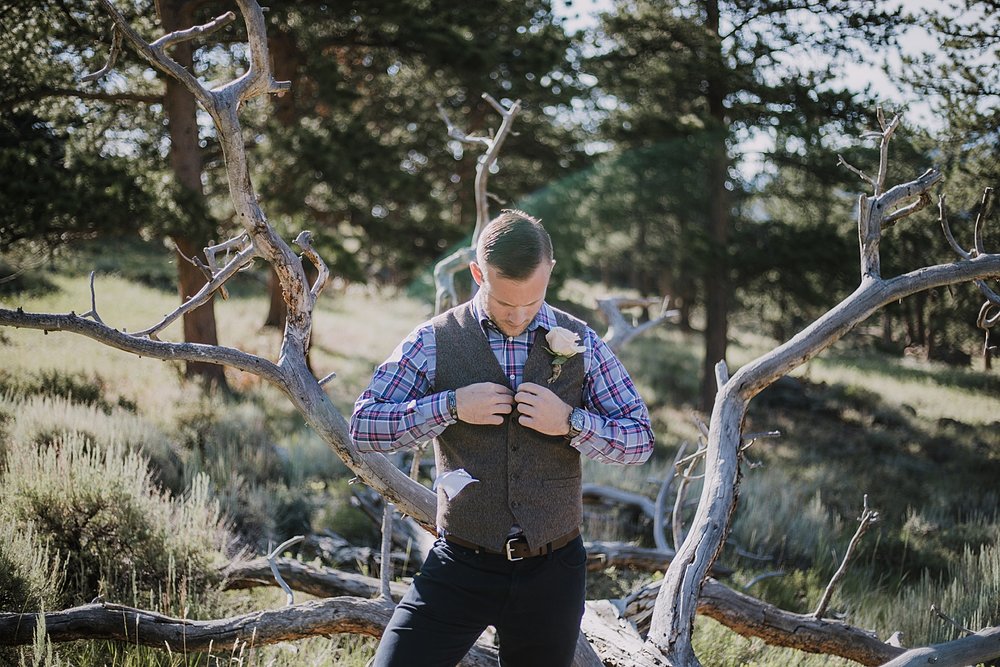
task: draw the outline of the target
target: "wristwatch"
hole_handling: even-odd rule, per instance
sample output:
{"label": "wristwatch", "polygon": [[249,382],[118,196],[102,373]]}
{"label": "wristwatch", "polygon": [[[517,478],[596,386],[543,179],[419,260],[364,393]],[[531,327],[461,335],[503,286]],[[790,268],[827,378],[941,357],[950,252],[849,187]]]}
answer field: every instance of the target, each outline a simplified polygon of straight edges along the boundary
{"label": "wristwatch", "polygon": [[569,431],[567,434],[567,438],[572,439],[579,435],[583,430],[585,423],[585,412],[580,408],[574,408],[569,417]]}
{"label": "wristwatch", "polygon": [[457,398],[456,391],[452,390],[448,390],[446,397],[447,405],[450,415],[455,421],[459,421],[457,405]]}

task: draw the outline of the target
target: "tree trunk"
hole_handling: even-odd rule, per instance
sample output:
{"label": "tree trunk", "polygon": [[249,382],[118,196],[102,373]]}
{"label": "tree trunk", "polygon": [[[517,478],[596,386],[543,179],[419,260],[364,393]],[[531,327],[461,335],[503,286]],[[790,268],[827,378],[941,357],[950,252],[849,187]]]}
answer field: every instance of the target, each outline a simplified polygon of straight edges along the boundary
{"label": "tree trunk", "polygon": [[269,305],[268,313],[264,325],[266,327],[271,327],[283,329],[285,325],[287,311],[282,292],[280,281],[276,273],[272,269],[269,273],[268,285]]}
{"label": "tree trunk", "polygon": [[729,165],[726,144],[728,128],[723,102],[725,95],[722,73],[723,64],[719,36],[719,0],[706,0],[707,29],[716,37],[720,53],[716,54],[716,63],[709,68],[707,96],[712,129],[716,134],[711,139],[708,191],[710,200],[708,214],[708,236],[714,250],[710,255],[710,264],[705,275],[706,309],[705,346],[700,397],[700,408],[707,413],[711,412],[716,393],[714,369],[717,363],[725,360],[728,334],[728,241],[730,222],[729,202],[726,186]]}
{"label": "tree trunk", "polygon": [[[178,186],[185,191],[185,196],[201,200],[204,196],[202,181],[202,163],[198,137],[195,100],[192,94],[171,77],[166,77],[166,90],[164,98],[164,110],[169,126],[170,143],[169,160]],[[185,342],[218,345],[214,306],[214,301],[210,300],[204,305],[182,316]],[[192,3],[181,0],[160,0],[157,4],[161,26],[167,32],[194,26]],[[205,275],[185,258],[178,256],[178,291],[182,302],[196,294],[207,281]],[[186,363],[185,375],[190,378],[197,378],[221,388],[228,388],[222,365],[190,361]],[[171,237],[179,251],[189,258],[204,257],[198,244],[185,234],[176,233]],[[193,70],[193,49],[190,42],[182,42],[173,49],[173,56],[177,62],[189,70]],[[196,221],[187,228],[199,229],[204,227],[204,221]]]}
{"label": "tree trunk", "polygon": [[[269,40],[269,44],[275,79],[292,82],[291,90],[284,95],[271,97],[270,102],[274,111],[274,117],[283,127],[292,127],[298,120],[298,110],[295,103],[295,95],[299,87],[299,70],[301,66],[301,57],[291,34],[279,29],[274,30]],[[280,282],[276,274],[272,269],[268,283],[269,305],[268,313],[264,323],[264,327],[273,327],[283,331],[287,312]]]}

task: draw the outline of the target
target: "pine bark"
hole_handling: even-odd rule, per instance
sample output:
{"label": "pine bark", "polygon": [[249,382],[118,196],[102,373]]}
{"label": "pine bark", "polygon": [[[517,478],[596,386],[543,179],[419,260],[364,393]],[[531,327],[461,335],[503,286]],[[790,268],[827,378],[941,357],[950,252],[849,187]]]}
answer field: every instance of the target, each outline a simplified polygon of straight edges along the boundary
{"label": "pine bark", "polygon": [[726,144],[728,125],[724,106],[725,88],[722,74],[723,60],[720,32],[720,8],[717,0],[707,0],[705,4],[707,20],[706,26],[715,39],[719,53],[714,55],[716,63],[708,68],[707,99],[713,133],[708,179],[709,206],[708,215],[708,233],[713,252],[705,278],[706,310],[706,321],[704,337],[705,350],[700,397],[700,408],[707,413],[711,412],[716,393],[714,369],[717,363],[725,360],[728,334],[728,296],[729,288],[728,245],[730,221],[729,200],[726,187],[729,163]]}
{"label": "pine bark", "polygon": [[[202,159],[199,145],[195,97],[173,78],[166,77],[166,91],[164,97],[164,111],[168,121],[170,141],[169,161],[177,184],[184,192],[184,196],[199,200],[205,198],[202,183]],[[218,341],[213,299],[183,316],[184,341],[216,346]],[[167,32],[187,28],[194,24],[191,2],[184,0],[160,0],[157,4],[162,28]],[[198,292],[207,280],[204,274],[184,257],[178,255],[176,259],[178,270],[178,292],[182,303]],[[185,375],[190,378],[196,378],[221,388],[228,387],[223,366],[216,364],[188,361],[185,367]],[[182,232],[175,232],[171,237],[179,252],[189,258],[204,257],[197,243]],[[183,42],[174,48],[173,55],[177,62],[189,70],[193,70],[193,48],[190,42]],[[188,228],[199,229],[204,227],[200,220]]]}

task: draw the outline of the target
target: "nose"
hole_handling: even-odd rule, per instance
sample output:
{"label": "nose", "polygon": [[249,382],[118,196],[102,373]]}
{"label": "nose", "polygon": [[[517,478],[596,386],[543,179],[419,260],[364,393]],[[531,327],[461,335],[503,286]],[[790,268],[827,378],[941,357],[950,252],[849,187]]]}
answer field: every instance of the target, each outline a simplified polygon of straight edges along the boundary
{"label": "nose", "polygon": [[520,325],[526,323],[528,313],[527,309],[513,309],[508,316],[508,322],[512,325]]}

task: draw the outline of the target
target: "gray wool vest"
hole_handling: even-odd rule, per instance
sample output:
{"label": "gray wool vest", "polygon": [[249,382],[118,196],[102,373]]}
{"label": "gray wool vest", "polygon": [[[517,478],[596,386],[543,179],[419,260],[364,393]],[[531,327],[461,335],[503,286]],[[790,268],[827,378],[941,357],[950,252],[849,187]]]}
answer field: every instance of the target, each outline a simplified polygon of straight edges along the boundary
{"label": "gray wool vest", "polygon": [[[435,441],[435,456],[438,476],[463,467],[476,480],[449,501],[442,489],[438,489],[436,522],[440,529],[481,546],[500,551],[514,522],[521,527],[531,548],[537,548],[579,527],[582,519],[581,476],[580,453],[563,437],[547,436],[518,424],[516,409],[500,426],[456,423],[446,428]],[[436,344],[436,368],[435,391],[447,391],[483,381],[511,386],[489,344],[470,301],[432,319]],[[584,373],[582,353],[571,357],[563,366],[559,378],[549,385],[552,356],[546,351],[545,330],[539,327],[523,371],[523,380],[548,387],[570,406],[581,407]],[[554,308],[558,325],[578,333],[583,341],[586,324]]]}

